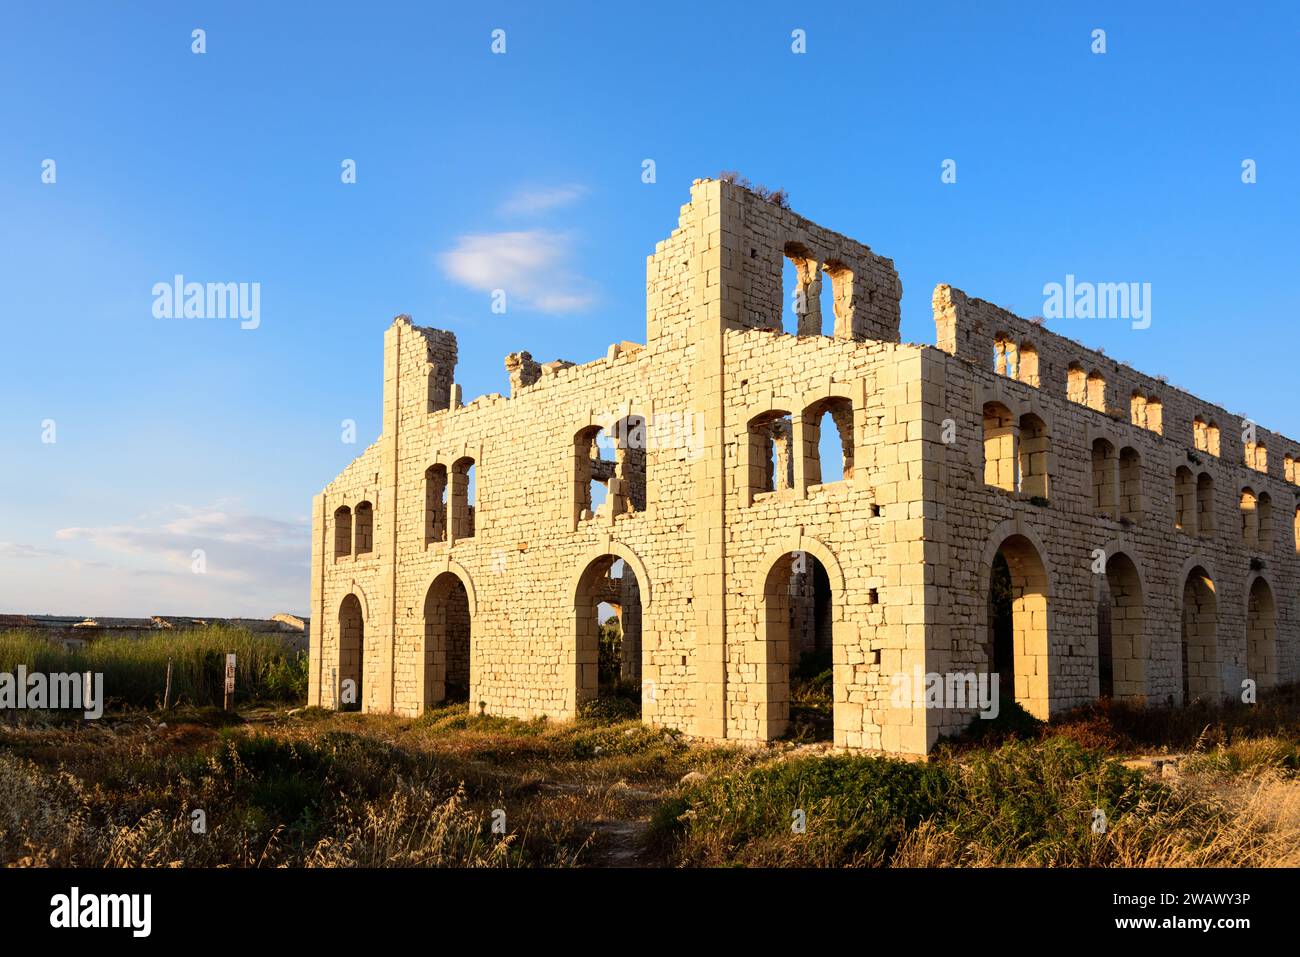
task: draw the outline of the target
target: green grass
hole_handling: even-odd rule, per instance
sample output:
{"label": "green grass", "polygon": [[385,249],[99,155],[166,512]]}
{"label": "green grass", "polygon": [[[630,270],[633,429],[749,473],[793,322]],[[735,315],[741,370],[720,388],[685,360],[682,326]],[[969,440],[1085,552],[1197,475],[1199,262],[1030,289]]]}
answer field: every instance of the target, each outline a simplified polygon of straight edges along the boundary
{"label": "green grass", "polygon": [[198,706],[222,705],[226,653],[236,653],[236,701],[301,702],[307,693],[307,654],[287,651],[279,638],[225,626],[212,626],[193,630],[147,634],[139,637],[107,636],[93,638],[82,647],[70,651],[34,632],[15,630],[0,632],[0,672],[14,672],[20,664],[32,672],[55,673],[103,673],[105,695],[112,707],[156,708],[162,704],[168,660],[173,662],[171,703]]}
{"label": "green grass", "polygon": [[[779,760],[737,773],[717,776],[688,789],[662,807],[654,822],[654,837],[676,863],[691,865],[815,866],[877,866],[909,862],[920,853],[926,863],[1053,866],[1106,866],[1133,852],[1125,827],[1136,819],[1143,834],[1156,835],[1144,826],[1155,816],[1183,806],[1170,789],[1104,755],[1057,737],[1040,743],[1013,742],[989,751],[969,753],[963,761],[944,760],[923,764],[877,757],[833,756]],[[1104,815],[1104,832],[1094,830],[1098,810]],[[1117,831],[1126,840],[1110,840]],[[793,826],[801,817],[803,831]]]}

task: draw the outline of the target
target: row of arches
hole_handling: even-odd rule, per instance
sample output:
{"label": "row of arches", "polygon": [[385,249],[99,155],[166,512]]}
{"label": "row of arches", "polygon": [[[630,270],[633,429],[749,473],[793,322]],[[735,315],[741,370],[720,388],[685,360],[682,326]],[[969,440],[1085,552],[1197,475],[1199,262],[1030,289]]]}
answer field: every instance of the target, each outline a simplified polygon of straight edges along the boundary
{"label": "row of arches", "polygon": [[[843,576],[833,556],[820,545],[800,543],[768,561],[760,586],[760,725],[766,738],[777,738],[796,726],[814,737],[830,737],[837,702],[848,698],[835,684],[835,629],[846,600]],[[1052,585],[1042,550],[1029,533],[1011,532],[987,553],[982,581],[987,593],[987,626],[982,644],[990,673],[997,675],[1000,693],[1037,717],[1048,718],[1051,709]],[[629,551],[619,548],[589,560],[572,585],[573,615],[570,698],[574,708],[601,696],[618,695],[642,701],[642,607],[650,599],[644,568]],[[1125,550],[1108,553],[1096,596],[1096,675],[1099,696],[1143,701],[1149,696],[1150,628],[1148,590],[1138,565]],[[469,700],[474,601],[462,569],[449,569],[436,576],[426,590],[422,611],[421,695],[424,707]],[[1224,686],[1218,588],[1204,565],[1192,563],[1180,580],[1180,702],[1219,697],[1237,690]],[[1264,576],[1254,573],[1247,581],[1246,674],[1263,691],[1280,682],[1277,608],[1273,590]],[[365,697],[365,624],[362,604],[352,592],[343,598],[338,613],[337,701],[342,708],[359,708]]]}
{"label": "row of arches", "polygon": [[[842,602],[843,581],[837,567],[832,577],[825,564],[809,551],[793,549],[773,561],[761,587],[765,610],[762,641],[768,655],[764,670],[765,726],[772,737],[784,733],[793,717],[814,726],[819,736],[831,736],[831,668],[833,587]],[[570,699],[575,709],[599,697],[615,696],[642,701],[642,605],[649,600],[643,568],[631,553],[621,549],[590,559],[574,582]],[[420,659],[420,691],[423,707],[469,701],[474,602],[462,570],[448,570],[437,575],[427,588],[422,607],[423,644]],[[340,710],[359,710],[372,693],[366,679],[364,604],[352,591],[339,603],[337,659],[328,672],[335,684],[334,701]],[[819,702],[792,693],[813,679],[819,679]]]}
{"label": "row of arches", "polygon": [[[1041,386],[1037,348],[1029,341],[1018,342],[1004,331],[994,334],[993,365],[995,373],[1035,387]],[[1069,400],[1104,414],[1108,412],[1106,378],[1097,368],[1087,369],[1078,361],[1070,363],[1067,369],[1066,395]],[[1129,396],[1129,420],[1131,424],[1163,435],[1163,405],[1158,397],[1142,389],[1134,389]],[[1221,457],[1221,430],[1216,422],[1197,414],[1192,421],[1192,439],[1194,450]],[[1252,438],[1243,441],[1243,462],[1250,468],[1268,474],[1268,450],[1264,442]],[[1289,483],[1300,485],[1300,462],[1292,454],[1286,454],[1283,464],[1284,479]]]}
{"label": "row of arches", "polygon": [[[994,400],[983,405],[983,440],[984,484],[1031,498],[1049,499],[1051,480],[1051,443],[1047,425],[1035,413],[1024,413],[1017,419],[1007,406]],[[1133,524],[1141,522],[1146,507],[1141,453],[1131,446],[1116,447],[1108,438],[1096,437],[1091,444],[1091,496],[1094,513],[1110,519]],[[1200,538],[1211,538],[1215,535],[1214,480],[1207,470],[1195,475],[1186,465],[1176,468],[1174,480],[1174,527]],[[1267,552],[1272,549],[1274,541],[1271,497],[1246,485],[1240,492],[1241,542],[1249,548]],[[1300,506],[1297,510],[1297,550],[1300,550]]]}
{"label": "row of arches", "polygon": [[[1051,610],[1047,570],[1040,550],[1026,535],[1016,533],[1001,541],[988,566],[988,629],[983,649],[1005,695],[1038,718],[1049,717],[1048,676]],[[1096,671],[1099,696],[1144,701],[1148,695],[1147,663],[1150,655],[1144,582],[1131,556],[1119,550],[1107,556],[1098,589]],[[1180,653],[1181,703],[1218,697],[1235,691],[1222,685],[1223,658],[1219,638],[1219,606],[1216,584],[1203,565],[1193,565],[1180,582]],[[1246,632],[1246,674],[1260,690],[1274,687],[1280,681],[1277,645],[1277,610],[1272,588],[1262,575],[1252,575],[1247,587]]]}

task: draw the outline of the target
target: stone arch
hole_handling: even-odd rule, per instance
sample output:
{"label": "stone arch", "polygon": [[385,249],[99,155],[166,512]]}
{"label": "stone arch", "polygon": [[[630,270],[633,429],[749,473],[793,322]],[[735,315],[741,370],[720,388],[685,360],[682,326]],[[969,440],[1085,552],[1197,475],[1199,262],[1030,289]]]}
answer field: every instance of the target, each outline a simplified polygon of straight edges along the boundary
{"label": "stone arch", "polygon": [[[579,570],[571,586],[573,617],[572,636],[566,655],[566,707],[575,718],[581,705],[600,695],[600,624],[597,620],[597,610],[602,601],[617,606],[624,643],[635,643],[635,668],[620,668],[620,679],[629,678],[639,681],[642,673],[643,646],[641,640],[642,614],[649,603],[650,581],[643,564],[631,550],[617,543],[609,542],[603,547],[593,549],[580,561]],[[621,576],[610,576],[611,569],[620,561],[624,562]],[[605,590],[615,584],[619,587],[606,595]],[[646,706],[644,689],[641,708]]]}
{"label": "stone arch", "polygon": [[795,452],[802,457],[804,484],[809,485],[822,484],[826,474],[833,474],[837,470],[824,468],[820,447],[822,425],[825,417],[829,415],[837,435],[842,461],[839,478],[832,481],[848,480],[853,477],[858,430],[856,411],[847,386],[833,388],[806,395],[800,418],[802,447]]}
{"label": "stone arch", "polygon": [[336,658],[332,694],[337,710],[363,710],[365,685],[365,624],[369,618],[366,607],[354,589],[346,594],[339,603],[336,621]]}
{"label": "stone arch", "polygon": [[[779,329],[802,336],[821,335],[823,330],[821,310],[822,273],[817,256],[803,243],[791,240],[783,245],[782,252],[784,257],[793,267],[795,282],[795,290],[785,289],[785,263],[782,264],[782,322]],[[788,328],[784,312],[787,301],[791,305],[794,329]]]}
{"label": "stone arch", "polygon": [[422,710],[445,701],[468,701],[472,682],[471,675],[473,625],[476,607],[462,569],[455,571],[449,567],[434,577],[425,590],[422,611],[423,635],[420,680]]}
{"label": "stone arch", "polygon": [[784,403],[773,407],[746,413],[745,471],[741,485],[743,492],[742,505],[751,505],[755,495],[793,489],[795,482],[794,418],[789,409],[800,408],[795,404]]}
{"label": "stone arch", "polygon": [[765,551],[759,567],[752,582],[752,593],[761,596],[769,572],[778,559],[787,553],[800,551],[807,552],[817,559],[827,571],[831,588],[843,595],[845,588],[845,575],[835,555],[831,549],[817,539],[804,535],[791,535],[769,546]]}
{"label": "stone arch", "polygon": [[1198,535],[1197,522],[1197,490],[1195,474],[1186,465],[1178,465],[1174,473],[1174,520],[1175,528],[1194,536]]}
{"label": "stone arch", "polygon": [[477,607],[476,588],[469,572],[462,564],[454,560],[438,561],[438,569],[423,582],[419,595],[426,595],[431,587],[438,578],[449,572],[459,578],[467,594],[470,612],[472,616],[477,616]]}
{"label": "stone arch", "polygon": [[359,557],[373,553],[375,545],[374,538],[374,506],[370,501],[364,500],[356,504],[353,513],[353,544],[354,554]]}
{"label": "stone arch", "polygon": [[[1099,614],[1098,646],[1099,676],[1099,696],[1139,702],[1146,698],[1146,663],[1148,655],[1145,597],[1149,594],[1142,566],[1135,558],[1132,548],[1115,542],[1105,547],[1106,563],[1104,575],[1099,575],[1095,589],[1099,611],[1105,606],[1106,614]],[[1109,634],[1103,635],[1101,622],[1108,624]]]}
{"label": "stone arch", "polygon": [[1020,371],[1019,347],[1014,338],[1003,329],[999,329],[993,334],[994,362],[994,370],[996,374],[1018,380]]}
{"label": "stone arch", "polygon": [[1265,576],[1255,571],[1246,578],[1246,630],[1247,676],[1255,681],[1257,689],[1264,690],[1275,687],[1280,681],[1277,641],[1278,624],[1275,591]]}
{"label": "stone arch", "polygon": [[1141,523],[1145,508],[1143,465],[1141,454],[1133,445],[1126,445],[1120,448],[1118,459],[1119,476],[1118,493],[1120,519],[1135,523]]}
{"label": "stone arch", "polygon": [[838,741],[845,731],[839,705],[848,701],[846,688],[842,687],[842,666],[847,662],[844,577],[841,568],[830,549],[818,540],[794,535],[768,550],[757,571],[754,584],[759,601],[757,644],[758,681],[752,695],[757,698],[757,732],[760,740],[774,740],[786,733],[791,723],[791,689],[802,654],[807,652],[815,670],[825,666],[817,661],[827,652],[832,673],[832,711],[828,722],[821,718],[813,722],[814,730]]}
{"label": "stone arch", "polygon": [[1026,412],[1019,417],[1019,431],[1017,455],[1017,490],[1026,496],[1047,499],[1051,495],[1052,455],[1051,432],[1044,420],[1033,412]]}
{"label": "stone arch", "polygon": [[1018,487],[1017,436],[1018,422],[1014,412],[1004,403],[999,401],[986,401],[982,407],[983,465],[983,481],[986,486],[1014,493]]}
{"label": "stone arch", "polygon": [[1036,388],[1040,386],[1040,368],[1038,351],[1032,340],[1024,339],[1019,343],[1018,352],[1019,362],[1018,379],[1025,384]]}
{"label": "stone arch", "polygon": [[[989,607],[983,628],[983,643],[990,672],[998,672],[1000,695],[1010,697],[1034,716],[1044,719],[1050,716],[1051,704],[1050,694],[1053,582],[1046,550],[1037,535],[1017,518],[1002,523],[991,536],[979,568],[979,595],[988,601]],[[1000,556],[1006,561],[1010,575],[1010,612],[1009,631],[1003,636],[995,626],[991,594],[994,578],[994,563]]]}
{"label": "stone arch", "polygon": [[1118,519],[1120,499],[1119,488],[1119,464],[1117,447],[1107,438],[1099,436],[1093,440],[1090,447],[1092,508],[1094,513],[1113,519]]}
{"label": "stone arch", "polygon": [[1086,397],[1085,404],[1093,410],[1104,413],[1108,412],[1107,405],[1107,385],[1105,377],[1100,370],[1094,368],[1088,374],[1086,380]]}
{"label": "stone arch", "polygon": [[1046,412],[1035,403],[1028,402],[1012,392],[1018,392],[1023,390],[1010,390],[999,387],[982,386],[975,390],[975,408],[980,409],[987,405],[993,404],[1002,406],[1007,410],[1007,414],[1018,420],[1023,413],[1032,411],[1050,424],[1050,420]]}
{"label": "stone arch", "polygon": [[1181,630],[1180,646],[1182,670],[1182,693],[1184,705],[1198,698],[1213,700],[1221,695],[1220,655],[1217,629],[1218,619],[1218,604],[1217,591],[1211,571],[1201,564],[1193,564],[1181,579],[1182,585],[1179,593]]}
{"label": "stone arch", "polygon": [[620,542],[608,538],[604,543],[589,549],[577,559],[578,571],[570,579],[568,592],[570,596],[576,596],[578,586],[591,563],[604,556],[611,555],[626,562],[633,570],[639,584],[643,609],[648,609],[652,602],[652,585],[651,578],[646,566],[634,550]]}
{"label": "stone arch", "polygon": [[1196,501],[1197,517],[1196,521],[1197,535],[1202,538],[1210,539],[1216,535],[1215,486],[1213,477],[1208,471],[1202,471],[1196,477]]}
{"label": "stone arch", "polygon": [[335,560],[351,556],[353,550],[352,525],[352,512],[350,507],[346,505],[341,505],[333,511],[333,525],[334,529],[333,544],[333,556]]}
{"label": "stone arch", "polygon": [[1258,499],[1252,487],[1246,486],[1240,490],[1239,500],[1241,539],[1242,543],[1248,548],[1253,549],[1259,545],[1259,515],[1257,507]]}

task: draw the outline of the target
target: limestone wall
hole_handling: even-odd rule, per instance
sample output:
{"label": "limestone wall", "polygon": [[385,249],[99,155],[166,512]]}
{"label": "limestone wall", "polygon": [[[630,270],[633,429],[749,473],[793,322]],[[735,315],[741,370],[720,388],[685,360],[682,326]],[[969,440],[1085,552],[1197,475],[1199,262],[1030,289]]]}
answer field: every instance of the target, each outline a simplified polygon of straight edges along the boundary
{"label": "limestone wall", "polygon": [[[971,709],[930,709],[893,700],[891,682],[898,673],[989,670],[989,572],[1001,546],[1018,579],[1014,679],[1026,705],[1047,715],[1091,700],[1109,686],[1115,697],[1182,700],[1184,587],[1196,567],[1213,583],[1216,655],[1198,637],[1186,671],[1226,695],[1261,667],[1273,682],[1297,679],[1296,443],[1259,427],[1248,453],[1235,416],[946,285],[934,291],[938,348],[898,343],[900,283],[891,261],[728,182],[696,181],[675,230],[647,260],[647,343],[615,343],[594,363],[540,362],[524,352],[504,357],[508,391],[464,403],[454,382],[455,335],[397,318],[384,335],[383,435],[313,500],[312,703],[339,706],[342,615],[359,605],[364,624],[361,708],[417,715],[450,689],[469,621],[469,710],[525,718],[568,718],[596,691],[595,608],[617,593],[625,623],[639,618],[642,719],[707,738],[762,742],[787,730],[798,627],[831,630],[835,744],[916,755],[972,719]],[[1277,604],[1274,641],[1247,637],[1247,596],[1265,580]],[[1271,497],[1272,541],[1242,537],[1241,490]],[[786,261],[806,295],[796,334],[781,331]],[[835,429],[845,477],[819,457],[821,429]],[[833,335],[820,335],[819,285],[832,283]],[[602,456],[595,433],[624,437],[639,422],[641,439]],[[820,562],[830,599],[815,609],[805,584]],[[641,606],[629,617],[630,581],[610,581],[615,559],[635,578]],[[373,530],[356,531],[369,504]],[[1093,571],[1098,549],[1112,571]],[[1191,516],[1213,512],[1214,530]]]}

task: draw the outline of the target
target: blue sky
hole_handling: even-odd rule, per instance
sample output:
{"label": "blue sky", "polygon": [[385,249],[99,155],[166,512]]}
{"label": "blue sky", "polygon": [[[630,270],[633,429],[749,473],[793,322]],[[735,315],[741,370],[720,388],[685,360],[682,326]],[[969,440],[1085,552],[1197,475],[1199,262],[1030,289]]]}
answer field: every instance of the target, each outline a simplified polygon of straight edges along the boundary
{"label": "blue sky", "polygon": [[[0,10],[0,299],[4,354],[0,393],[0,612],[252,614],[306,610],[309,499],[379,433],[383,328],[399,313],[458,334],[465,397],[508,389],[503,355],[526,348],[538,359],[593,360],[617,339],[644,340],[644,258],[673,227],[692,179],[731,169],[790,193],[794,209],[893,258],[903,280],[903,338],[932,344],[931,289],[944,281],[1030,316],[1043,311],[1043,284],[1065,278],[1152,283],[1152,327],[1136,332],[1124,321],[1060,320],[1053,328],[1295,437],[1300,431],[1295,397],[1298,180],[1295,46],[1300,20],[1294,5],[1025,3],[836,5],[563,4],[7,3]],[[179,273],[191,281],[261,283],[260,326],[243,330],[235,320],[155,318],[151,288]],[[486,289],[508,287],[508,313],[493,315]],[[357,421],[357,445],[340,442],[341,420]],[[940,183],[942,160],[957,160],[957,183]],[[356,160],[357,183],[340,182],[342,160]],[[491,31],[506,30],[506,54],[491,53]],[[1258,182],[1241,183],[1242,160],[1257,162]],[[1091,53],[1091,31],[1106,30],[1106,53]],[[205,549],[207,573],[191,572],[193,548]],[[806,30],[807,53],[791,52],[793,29]],[[206,53],[191,52],[193,29],[206,30]],[[641,182],[642,160],[656,161],[656,183]],[[55,160],[56,183],[42,183],[43,160]],[[44,421],[54,420],[56,442],[42,442]],[[512,263],[501,282],[486,263]]]}

